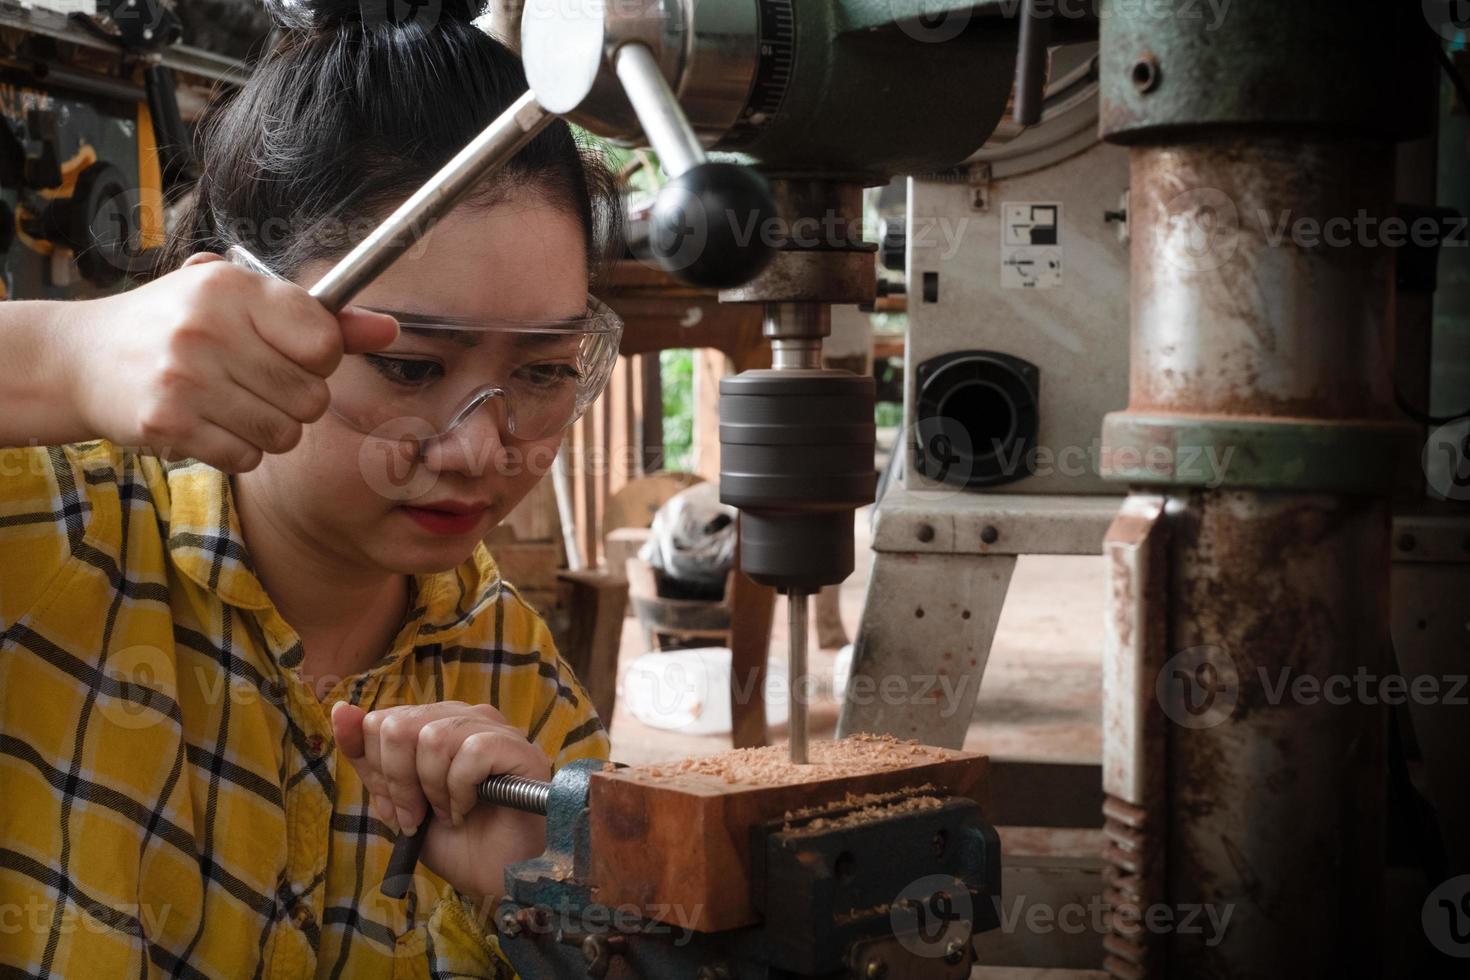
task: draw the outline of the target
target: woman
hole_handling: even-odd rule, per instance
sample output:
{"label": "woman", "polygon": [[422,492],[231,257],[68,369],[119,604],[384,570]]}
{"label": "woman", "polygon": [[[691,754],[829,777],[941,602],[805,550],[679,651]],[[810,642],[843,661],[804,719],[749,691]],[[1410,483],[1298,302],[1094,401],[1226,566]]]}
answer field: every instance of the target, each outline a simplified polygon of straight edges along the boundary
{"label": "woman", "polygon": [[[171,243],[174,271],[124,295],[89,301],[0,303],[0,447],[0,514],[0,945],[0,962],[29,976],[508,976],[490,922],[506,866],[545,849],[541,818],[474,806],[474,784],[497,772],[544,778],[571,759],[606,757],[606,734],[538,617],[500,577],[480,542],[545,473],[570,419],[595,396],[615,355],[616,329],[586,299],[611,184],[558,123],[335,317],[303,290],[526,88],[516,58],[472,24],[467,0],[444,0],[405,24],[364,18],[356,0],[320,0],[275,11],[284,26],[247,85],[208,119],[197,202]],[[394,839],[429,823],[417,886],[397,902],[379,892]],[[221,259],[230,245],[246,245],[281,281]]]}

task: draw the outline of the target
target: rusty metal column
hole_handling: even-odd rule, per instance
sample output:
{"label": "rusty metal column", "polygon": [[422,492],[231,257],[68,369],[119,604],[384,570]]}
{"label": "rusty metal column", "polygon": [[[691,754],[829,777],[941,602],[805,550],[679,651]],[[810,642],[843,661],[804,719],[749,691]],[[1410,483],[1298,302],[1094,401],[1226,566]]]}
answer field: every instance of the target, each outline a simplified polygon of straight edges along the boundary
{"label": "rusty metal column", "polygon": [[[1237,0],[1214,22],[1180,2],[1171,18],[1146,5],[1123,5],[1103,21],[1103,133],[1132,147],[1128,218],[1132,242],[1132,356],[1130,406],[1104,423],[1105,472],[1134,486],[1134,497],[1109,536],[1114,561],[1109,656],[1127,659],[1134,687],[1110,690],[1104,719],[1109,737],[1148,739],[1107,766],[1108,830],[1114,844],[1113,898],[1124,906],[1106,946],[1113,975],[1242,978],[1377,976],[1383,887],[1385,714],[1371,699],[1294,698],[1295,679],[1382,677],[1388,669],[1389,492],[1405,430],[1392,421],[1391,326],[1393,251],[1376,240],[1392,210],[1392,132],[1383,127],[1405,115],[1393,102],[1397,25],[1386,9],[1357,11],[1321,1]],[[1158,635],[1156,657],[1140,637]]]}

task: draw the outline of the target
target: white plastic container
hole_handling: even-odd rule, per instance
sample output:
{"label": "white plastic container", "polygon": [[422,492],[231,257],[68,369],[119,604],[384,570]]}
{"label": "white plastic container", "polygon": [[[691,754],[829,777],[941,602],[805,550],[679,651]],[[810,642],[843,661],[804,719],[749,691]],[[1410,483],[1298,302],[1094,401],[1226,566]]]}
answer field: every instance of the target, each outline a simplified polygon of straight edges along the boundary
{"label": "white plastic container", "polygon": [[[619,697],[634,717],[649,727],[694,735],[729,734],[732,729],[730,702],[732,653],[728,648],[700,648],[676,651],[648,653],[635,659],[623,676]],[[747,697],[765,696],[767,722],[772,725],[785,724],[788,712],[783,671],[780,679],[769,675],[763,691],[755,691],[753,682],[746,681],[737,694]]]}

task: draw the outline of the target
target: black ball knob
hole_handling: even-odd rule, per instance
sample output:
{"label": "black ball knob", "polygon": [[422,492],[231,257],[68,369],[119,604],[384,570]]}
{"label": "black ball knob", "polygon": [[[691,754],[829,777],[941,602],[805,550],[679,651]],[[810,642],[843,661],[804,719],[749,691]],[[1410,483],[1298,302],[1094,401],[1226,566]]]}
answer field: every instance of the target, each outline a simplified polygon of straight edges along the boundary
{"label": "black ball knob", "polygon": [[78,175],[72,196],[51,201],[41,216],[40,229],[44,238],[72,249],[79,272],[91,283],[104,287],[116,284],[128,270],[130,247],[136,235],[133,203],[135,197],[123,172],[112,164],[100,161],[89,166]]}
{"label": "black ball knob", "polygon": [[729,163],[705,162],[665,184],[643,226],[635,230],[632,244],[636,254],[698,288],[731,289],[751,281],[765,269],[775,255],[773,222],[779,215],[771,189],[764,177],[747,167]]}

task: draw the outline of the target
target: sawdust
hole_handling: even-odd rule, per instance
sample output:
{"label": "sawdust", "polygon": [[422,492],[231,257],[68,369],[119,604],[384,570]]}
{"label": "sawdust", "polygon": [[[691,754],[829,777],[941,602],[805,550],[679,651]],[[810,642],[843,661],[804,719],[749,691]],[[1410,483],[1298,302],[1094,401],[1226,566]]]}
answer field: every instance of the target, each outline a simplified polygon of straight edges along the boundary
{"label": "sawdust", "polygon": [[[814,806],[786,812],[784,830],[802,832],[808,831],[815,832],[855,826],[909,813],[939,808],[944,803],[934,795],[910,795],[936,792],[932,784],[886,794],[847,794],[843,800],[826,806]],[[847,811],[831,817],[820,816],[816,814],[836,811]]]}
{"label": "sawdust", "polygon": [[956,755],[947,750],[883,735],[858,734],[837,741],[813,741],[809,747],[810,764],[800,765],[790,763],[787,746],[781,745],[736,750],[712,756],[622,770],[623,774],[661,784],[712,781],[729,785],[756,786],[780,786],[859,776],[949,760]]}
{"label": "sawdust", "polygon": [[891,906],[888,902],[864,909],[851,909],[846,912],[836,913],[833,918],[836,925],[843,926],[880,916],[887,916],[890,912]]}

